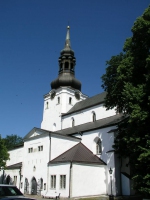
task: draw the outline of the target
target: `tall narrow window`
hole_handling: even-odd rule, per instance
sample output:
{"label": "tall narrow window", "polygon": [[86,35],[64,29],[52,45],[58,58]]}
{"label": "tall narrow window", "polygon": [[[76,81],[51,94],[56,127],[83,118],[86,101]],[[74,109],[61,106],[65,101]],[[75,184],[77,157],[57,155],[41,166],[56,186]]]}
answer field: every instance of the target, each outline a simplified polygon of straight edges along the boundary
{"label": "tall narrow window", "polygon": [[46,109],[50,108],[49,107],[49,103],[47,101],[46,103]]}
{"label": "tall narrow window", "polygon": [[33,152],[33,148],[28,148],[28,153],[32,153]]}
{"label": "tall narrow window", "polygon": [[10,176],[8,175],[6,179],[6,184],[10,184]]}
{"label": "tall narrow window", "polygon": [[96,115],[94,111],[92,114],[92,121],[95,122],[96,120]]}
{"label": "tall narrow window", "polygon": [[65,62],[65,69],[69,69],[69,62]]}
{"label": "tall narrow window", "polygon": [[66,175],[60,175],[60,187],[61,189],[65,189],[66,187]]}
{"label": "tall narrow window", "polygon": [[51,175],[51,188],[54,189],[56,188],[56,175]]}
{"label": "tall narrow window", "polygon": [[43,151],[43,146],[38,146],[38,151]]}
{"label": "tall narrow window", "polygon": [[102,143],[100,139],[98,139],[98,141],[96,143],[96,154],[101,154],[102,152]]}
{"label": "tall narrow window", "polygon": [[14,184],[16,187],[17,183],[17,176],[14,176]]}
{"label": "tall narrow window", "polygon": [[75,123],[75,121],[73,117],[72,119],[72,127],[74,127]]}
{"label": "tall narrow window", "polygon": [[72,104],[72,99],[73,98],[69,97],[69,104]]}
{"label": "tall narrow window", "polygon": [[58,104],[60,104],[60,97],[58,97]]}
{"label": "tall narrow window", "polygon": [[73,72],[73,63],[71,63],[71,69]]}
{"label": "tall narrow window", "polygon": [[63,69],[63,64],[61,62],[60,67],[60,71],[64,70]]}
{"label": "tall narrow window", "polygon": [[43,179],[41,177],[40,182],[40,188],[42,191],[43,187]]}

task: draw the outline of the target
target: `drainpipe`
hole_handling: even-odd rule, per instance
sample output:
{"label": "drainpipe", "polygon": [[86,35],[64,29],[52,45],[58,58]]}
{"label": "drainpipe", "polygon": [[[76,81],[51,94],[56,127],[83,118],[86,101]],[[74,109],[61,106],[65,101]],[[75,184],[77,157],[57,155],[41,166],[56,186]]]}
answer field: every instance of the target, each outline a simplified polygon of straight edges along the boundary
{"label": "drainpipe", "polygon": [[49,147],[49,162],[51,159],[51,133],[49,133],[49,142],[50,140]]}
{"label": "drainpipe", "polygon": [[62,114],[60,115],[61,119],[61,131],[62,129]]}
{"label": "drainpipe", "polygon": [[122,178],[121,174],[122,162],[122,157],[121,157],[120,170],[120,191],[122,197]]}
{"label": "drainpipe", "polygon": [[21,172],[21,168],[20,166],[19,175],[19,189],[20,191],[21,183],[21,175],[22,177]]}
{"label": "drainpipe", "polygon": [[[48,163],[51,159],[51,133],[49,131],[49,158]],[[48,191],[49,175],[49,165],[47,163],[47,184],[46,189],[47,187],[46,191]]]}
{"label": "drainpipe", "polygon": [[3,173],[2,180],[2,184],[4,184],[4,170],[3,168]]}
{"label": "drainpipe", "polygon": [[71,191],[72,187],[71,189],[72,183],[72,176],[71,178],[72,172],[72,161],[70,164],[70,170],[69,183],[69,197],[68,197],[69,199],[71,195]]}

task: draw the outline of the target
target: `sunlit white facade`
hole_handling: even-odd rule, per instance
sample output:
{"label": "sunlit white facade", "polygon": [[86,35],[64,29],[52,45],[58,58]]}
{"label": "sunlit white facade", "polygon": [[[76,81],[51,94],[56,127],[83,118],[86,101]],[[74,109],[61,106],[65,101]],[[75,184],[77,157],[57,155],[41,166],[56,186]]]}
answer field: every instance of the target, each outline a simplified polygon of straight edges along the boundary
{"label": "sunlit white facade", "polygon": [[[43,117],[41,124],[41,128],[33,128],[24,138],[24,145],[9,151],[10,155],[10,160],[8,160],[6,170],[0,170],[0,183],[15,184],[23,193],[30,194],[39,194],[49,192],[49,194],[60,193],[60,197],[72,197],[89,196],[108,195],[112,194],[116,196],[121,194],[128,195],[132,194],[129,175],[131,171],[127,165],[128,160],[120,160],[115,153],[113,147],[114,141],[116,134],[117,125],[123,118],[122,114],[117,114],[115,110],[107,110],[104,106],[105,92],[90,98],[81,92],[81,83],[76,79],[74,75],[75,57],[70,45],[69,28],[68,26],[65,48],[61,52],[59,59],[59,73],[58,78],[51,83],[51,91],[44,96]],[[109,173],[110,168],[113,170],[111,176]]]}

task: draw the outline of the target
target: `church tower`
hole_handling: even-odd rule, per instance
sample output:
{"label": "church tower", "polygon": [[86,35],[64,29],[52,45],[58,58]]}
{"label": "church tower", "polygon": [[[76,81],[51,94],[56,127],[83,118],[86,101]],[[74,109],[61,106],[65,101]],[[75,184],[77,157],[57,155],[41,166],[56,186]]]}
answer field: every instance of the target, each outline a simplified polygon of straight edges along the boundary
{"label": "church tower", "polygon": [[70,32],[70,28],[68,25],[67,29],[67,32],[64,49],[60,52],[60,56],[58,61],[59,63],[59,67],[58,76],[55,80],[51,82],[51,91],[47,94],[44,97],[44,99],[43,120],[41,124],[41,128],[46,130],[53,131],[60,130],[62,126],[62,122],[61,118],[62,114],[67,112],[78,102],[83,100],[87,98],[87,96],[81,93],[81,83],[75,77],[75,71],[76,59],[74,55],[74,51],[71,49]]}

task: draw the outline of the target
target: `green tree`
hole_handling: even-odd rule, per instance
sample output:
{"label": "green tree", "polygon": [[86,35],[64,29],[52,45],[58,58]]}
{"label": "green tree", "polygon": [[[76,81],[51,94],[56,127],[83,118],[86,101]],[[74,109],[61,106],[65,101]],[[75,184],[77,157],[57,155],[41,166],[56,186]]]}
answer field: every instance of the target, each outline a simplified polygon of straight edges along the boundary
{"label": "green tree", "polygon": [[137,191],[145,194],[150,196],[150,5],[145,11],[141,17],[137,18],[132,28],[132,37],[126,39],[123,50],[119,55],[113,56],[110,60],[106,62],[107,67],[106,72],[102,77],[102,87],[107,93],[105,104],[107,109],[116,108],[116,110],[125,114],[126,118],[122,123],[118,125],[118,135],[116,138],[114,147],[117,153],[122,157],[129,157],[131,170],[132,179],[134,180],[134,187]]}
{"label": "green tree", "polygon": [[15,135],[11,134],[13,135],[8,135],[4,138],[3,138],[5,145],[9,151],[10,150],[12,149],[16,146],[24,144],[23,143],[23,138],[19,136]]}
{"label": "green tree", "polygon": [[9,158],[9,154],[6,147],[4,143],[4,141],[1,137],[1,134],[0,136],[0,169],[5,168],[6,164],[6,162]]}

